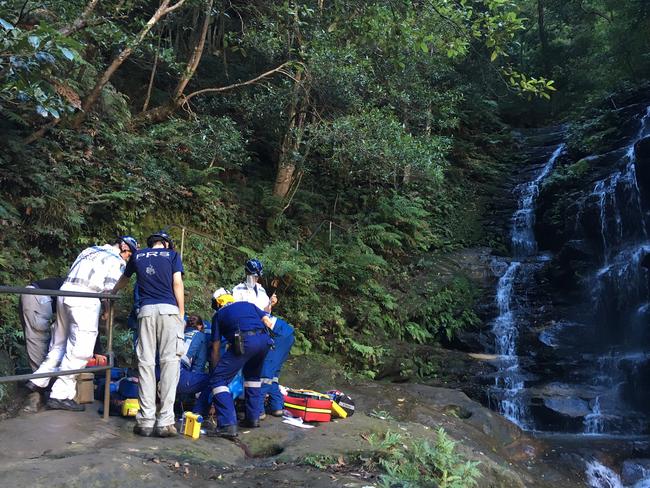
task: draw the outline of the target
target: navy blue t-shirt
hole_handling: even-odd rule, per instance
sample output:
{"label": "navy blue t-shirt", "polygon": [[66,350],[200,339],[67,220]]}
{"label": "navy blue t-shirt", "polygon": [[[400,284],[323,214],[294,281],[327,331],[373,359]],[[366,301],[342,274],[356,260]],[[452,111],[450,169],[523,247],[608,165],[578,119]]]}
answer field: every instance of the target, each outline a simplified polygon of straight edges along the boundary
{"label": "navy blue t-shirt", "polygon": [[234,302],[225,306],[215,313],[212,320],[212,332],[211,340],[214,342],[221,340],[221,335],[230,340],[238,329],[242,332],[266,327],[260,319],[268,314],[253,304],[248,302]]}
{"label": "navy blue t-shirt", "polygon": [[140,301],[139,306],[162,304],[178,305],[173,292],[173,273],[184,271],[180,256],[173,250],[162,248],[146,248],[135,253],[128,262],[124,274],[130,278],[135,271],[137,275],[137,285],[139,289]]}

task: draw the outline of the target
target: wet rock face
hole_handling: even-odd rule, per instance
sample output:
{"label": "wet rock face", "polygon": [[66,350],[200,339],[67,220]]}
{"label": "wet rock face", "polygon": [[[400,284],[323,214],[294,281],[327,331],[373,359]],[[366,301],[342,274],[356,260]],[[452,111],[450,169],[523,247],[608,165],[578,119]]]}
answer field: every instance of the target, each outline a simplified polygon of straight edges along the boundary
{"label": "wet rock face", "polygon": [[624,461],[622,466],[621,481],[627,486],[631,486],[640,481],[650,476],[650,459],[630,459]]}
{"label": "wet rock face", "polygon": [[625,381],[621,388],[622,394],[625,401],[639,410],[650,415],[650,389],[647,387],[650,383],[650,357],[641,362],[630,360],[622,360],[619,367],[624,373]]}

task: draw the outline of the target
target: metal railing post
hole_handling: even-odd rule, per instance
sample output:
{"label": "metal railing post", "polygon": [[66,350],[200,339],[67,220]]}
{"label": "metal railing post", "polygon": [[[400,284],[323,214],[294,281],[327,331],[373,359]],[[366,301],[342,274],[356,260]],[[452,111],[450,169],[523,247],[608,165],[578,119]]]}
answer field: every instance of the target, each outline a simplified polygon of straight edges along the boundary
{"label": "metal railing post", "polygon": [[114,354],[112,349],[113,335],[114,307],[113,301],[120,296],[107,293],[98,293],[41,289],[35,288],[0,286],[0,294],[16,294],[45,295],[53,297],[73,297],[107,299],[107,351],[108,361],[106,366],[97,366],[61,371],[56,371],[45,373],[36,373],[4,376],[0,376],[0,383],[16,382],[40,378],[46,378],[57,377],[67,375],[76,375],[82,373],[98,373],[102,371],[106,372],[106,378],[103,420],[108,419],[110,403],[110,386],[111,370],[114,365]]}
{"label": "metal railing post", "polygon": [[[112,300],[109,300],[107,305],[108,309],[107,326],[108,331],[107,350],[108,357],[110,358],[109,363],[112,367],[113,363],[112,338],[113,332],[113,316],[114,308]],[[107,369],[105,374],[104,405],[103,419],[108,421],[110,406],[110,394],[111,372],[111,368]]]}

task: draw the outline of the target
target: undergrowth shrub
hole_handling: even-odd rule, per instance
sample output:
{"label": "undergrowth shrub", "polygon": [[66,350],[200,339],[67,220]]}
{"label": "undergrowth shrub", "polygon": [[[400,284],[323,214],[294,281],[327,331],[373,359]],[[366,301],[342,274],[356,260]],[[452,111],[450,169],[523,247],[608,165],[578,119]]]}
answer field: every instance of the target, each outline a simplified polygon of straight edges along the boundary
{"label": "undergrowth shrub", "polygon": [[375,450],[371,463],[379,468],[384,473],[380,477],[381,486],[387,488],[398,486],[405,488],[469,488],[477,486],[480,479],[480,473],[478,469],[478,462],[465,460],[456,450],[456,442],[450,439],[442,427],[436,431],[436,439],[433,445],[426,440],[415,440],[408,443],[402,434],[389,431],[384,434],[371,434],[368,441]]}

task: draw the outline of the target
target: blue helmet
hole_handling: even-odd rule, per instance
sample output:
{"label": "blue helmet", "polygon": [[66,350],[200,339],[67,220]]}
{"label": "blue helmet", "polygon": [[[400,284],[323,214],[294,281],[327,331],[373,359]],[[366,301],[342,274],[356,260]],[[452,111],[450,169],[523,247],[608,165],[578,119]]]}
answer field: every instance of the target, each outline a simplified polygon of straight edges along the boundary
{"label": "blue helmet", "polygon": [[262,264],[259,260],[254,258],[249,260],[245,264],[245,270],[246,274],[261,277],[263,274],[263,268]]}
{"label": "blue helmet", "polygon": [[139,248],[138,242],[135,238],[131,236],[125,235],[126,236],[121,236],[117,238],[117,242],[118,244],[123,243],[127,245],[132,253],[135,253]]}
{"label": "blue helmet", "polygon": [[150,249],[157,242],[167,242],[169,249],[174,249],[174,245],[170,235],[163,231],[161,231],[150,235],[147,239],[147,245]]}

